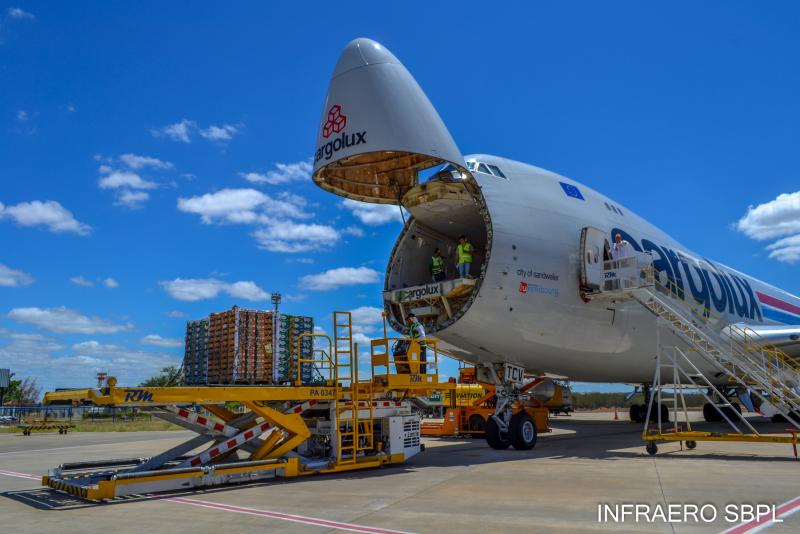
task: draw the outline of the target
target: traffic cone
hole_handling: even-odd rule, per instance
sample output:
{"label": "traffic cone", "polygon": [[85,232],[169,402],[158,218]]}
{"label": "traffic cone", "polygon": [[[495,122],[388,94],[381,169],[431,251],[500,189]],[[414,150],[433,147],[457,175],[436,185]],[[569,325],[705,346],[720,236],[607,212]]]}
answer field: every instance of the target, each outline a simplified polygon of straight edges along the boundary
{"label": "traffic cone", "polygon": [[614,408],[614,420],[617,421],[619,420],[618,414],[618,410],[616,406]]}

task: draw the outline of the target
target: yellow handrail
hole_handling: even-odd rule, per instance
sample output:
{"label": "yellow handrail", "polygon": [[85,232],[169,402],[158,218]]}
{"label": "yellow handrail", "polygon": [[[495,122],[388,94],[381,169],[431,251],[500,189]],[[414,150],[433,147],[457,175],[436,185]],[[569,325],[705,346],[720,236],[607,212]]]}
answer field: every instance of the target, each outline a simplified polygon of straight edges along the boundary
{"label": "yellow handrail", "polygon": [[[683,297],[671,287],[677,287],[677,283],[672,280],[666,285],[655,275],[655,269],[648,269],[648,276],[653,282],[655,286],[685,304],[693,311],[705,317],[707,324],[720,334],[724,334],[727,329],[731,334],[735,331],[742,336],[741,341],[731,335],[727,336],[732,344],[736,344],[741,351],[759,353],[776,360],[795,371],[800,370],[800,363],[780,349],[767,341],[755,331],[740,327],[733,323],[729,323],[722,317],[708,307],[701,301],[682,289]],[[768,361],[764,362],[769,364],[768,369],[780,371],[775,361]],[[698,306],[693,305],[686,297],[691,298]],[[771,376],[769,377],[772,382],[777,381]],[[749,337],[751,341],[747,342]]]}

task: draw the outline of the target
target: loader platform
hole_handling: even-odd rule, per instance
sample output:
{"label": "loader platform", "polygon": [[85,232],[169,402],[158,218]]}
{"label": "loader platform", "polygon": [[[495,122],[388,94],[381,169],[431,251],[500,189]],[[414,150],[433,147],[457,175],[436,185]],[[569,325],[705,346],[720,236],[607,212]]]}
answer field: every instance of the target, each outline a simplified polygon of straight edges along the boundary
{"label": "loader platform", "polygon": [[[52,469],[42,479],[42,485],[89,500],[106,500],[126,496],[256,481],[278,477],[284,478],[362,469],[403,462],[421,451],[419,414],[413,413],[409,397],[454,388],[455,384],[438,382],[438,353],[435,340],[428,339],[428,359],[421,359],[421,347],[414,339],[386,338],[371,341],[371,376],[360,380],[357,362],[358,346],[352,340],[352,325],[350,312],[334,312],[334,335],[303,334],[297,344],[297,377],[290,385],[270,386],[131,387],[116,387],[116,380],[110,380],[111,387],[46,393],[45,403],[69,401],[75,403],[90,402],[98,406],[133,406],[194,432],[198,435],[155,456],[109,461],[92,461],[64,464]],[[300,373],[303,364],[314,364],[323,378],[323,385],[303,385]],[[300,341],[310,336],[328,349],[315,349],[313,357],[301,358]],[[404,353],[390,353],[391,343],[404,343]],[[233,411],[231,402],[240,408]]]}

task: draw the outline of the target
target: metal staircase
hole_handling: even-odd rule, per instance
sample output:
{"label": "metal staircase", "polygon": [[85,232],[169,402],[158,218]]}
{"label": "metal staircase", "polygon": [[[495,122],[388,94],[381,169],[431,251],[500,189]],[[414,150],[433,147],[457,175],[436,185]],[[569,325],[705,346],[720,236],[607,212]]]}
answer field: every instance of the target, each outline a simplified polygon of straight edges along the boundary
{"label": "metal staircase", "polygon": [[[721,380],[727,381],[730,385],[748,389],[764,402],[768,402],[794,426],[800,430],[800,421],[791,415],[800,414],[800,363],[779,349],[760,339],[754,332],[728,323],[688,295],[679,295],[677,287],[670,283],[663,283],[649,261],[643,262],[641,258],[628,258],[614,262],[613,271],[616,278],[610,290],[604,290],[606,299],[615,295],[627,294],[660,319],[701,358],[717,371],[713,377],[704,377],[696,367],[692,378],[696,385],[703,383],[720,385]],[[716,402],[718,409],[731,404]]]}
{"label": "metal staircase", "polygon": [[[342,464],[356,463],[359,454],[374,449],[374,432],[373,393],[372,382],[358,382],[358,356],[352,340],[352,317],[350,312],[334,312],[334,382],[341,390],[342,394],[337,396],[338,400],[334,403],[337,451],[337,461]],[[367,412],[366,418],[360,415],[362,410]]]}

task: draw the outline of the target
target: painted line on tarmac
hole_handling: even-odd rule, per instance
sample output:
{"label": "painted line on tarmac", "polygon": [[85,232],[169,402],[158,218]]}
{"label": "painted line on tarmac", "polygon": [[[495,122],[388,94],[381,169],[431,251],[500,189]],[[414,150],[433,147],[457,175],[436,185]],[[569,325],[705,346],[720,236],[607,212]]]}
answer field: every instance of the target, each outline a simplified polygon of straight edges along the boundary
{"label": "painted line on tarmac", "polygon": [[333,528],[352,532],[368,534],[410,534],[406,532],[347,523],[327,520],[292,514],[288,514],[258,509],[223,504],[184,498],[166,498],[167,501],[220,510],[237,513],[266,517],[304,524]]}
{"label": "painted line on tarmac", "polygon": [[781,524],[782,520],[792,515],[800,510],[800,496],[799,496],[776,507],[773,515],[758,518],[741,524],[724,531],[720,534],[752,534],[766,529],[777,524]]}
{"label": "painted line on tarmac", "polygon": [[3,469],[0,469],[0,475],[3,475],[11,477],[28,479],[32,480],[41,481],[41,477],[30,474],[17,472]]}
{"label": "painted line on tarmac", "polygon": [[[412,534],[408,532],[328,520],[305,516],[231,505],[180,497],[167,498],[159,499],[156,495],[147,496],[154,500],[161,500],[176,503],[249,515],[253,515],[292,522],[325,527],[365,534]],[[0,475],[39,481],[41,477],[30,474],[0,469]]]}
{"label": "painted line on tarmac", "polygon": [[136,440],[104,442],[59,447],[55,447],[46,449],[23,450],[15,451],[0,452],[0,456],[18,454],[27,454],[37,452],[45,452],[77,448],[83,448],[107,445],[123,444],[126,445],[131,443],[146,442],[174,439],[173,437],[162,437],[164,438],[159,438]]}

